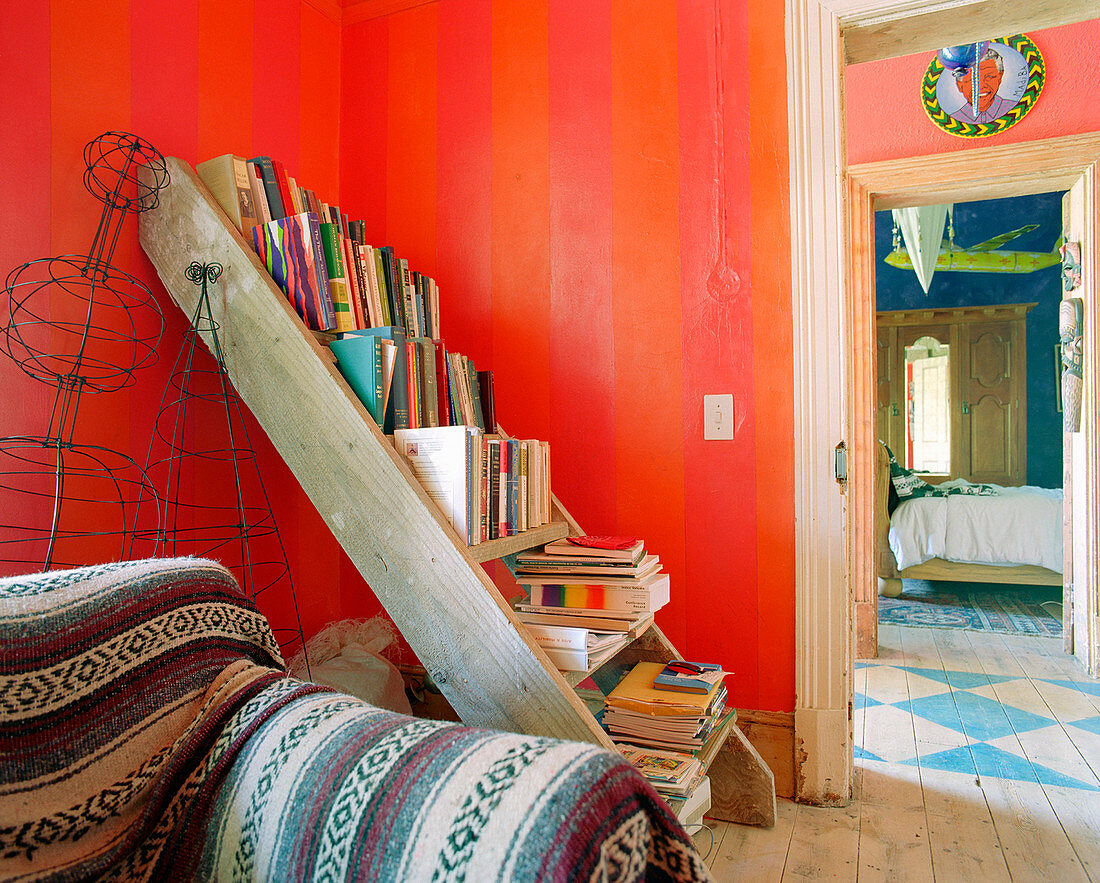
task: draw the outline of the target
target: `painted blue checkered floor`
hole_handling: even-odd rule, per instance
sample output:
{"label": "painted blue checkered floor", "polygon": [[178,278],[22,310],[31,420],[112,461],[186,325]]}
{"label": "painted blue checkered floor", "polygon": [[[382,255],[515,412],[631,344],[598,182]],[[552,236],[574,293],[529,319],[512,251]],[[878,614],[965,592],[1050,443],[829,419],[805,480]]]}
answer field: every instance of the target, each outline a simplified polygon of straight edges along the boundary
{"label": "painted blue checkered floor", "polygon": [[1077,675],[1071,668],[1044,663],[1039,673],[1028,673],[1008,648],[997,647],[1000,659],[952,651],[960,645],[969,647],[968,639],[954,634],[942,656],[934,638],[922,640],[926,652],[885,654],[875,661],[857,662],[854,708],[856,758],[949,772],[1077,789],[1100,793],[1100,681]]}

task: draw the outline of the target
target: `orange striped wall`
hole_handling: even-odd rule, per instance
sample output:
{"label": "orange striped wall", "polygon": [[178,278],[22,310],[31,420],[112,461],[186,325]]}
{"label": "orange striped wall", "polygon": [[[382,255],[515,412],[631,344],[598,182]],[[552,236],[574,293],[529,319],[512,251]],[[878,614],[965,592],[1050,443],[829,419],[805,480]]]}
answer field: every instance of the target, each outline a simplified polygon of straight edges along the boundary
{"label": "orange striped wall", "polygon": [[[84,142],[107,129],[133,130],[168,154],[194,162],[220,153],[269,154],[366,223],[370,240],[391,246],[441,283],[446,342],[496,373],[501,419],[510,432],[552,441],[556,493],[590,532],[642,534],[672,575],[674,600],[657,619],[683,652],[732,667],[732,699],[738,707],[793,709],[793,479],[784,43],[781,0],[671,0],[643,5],[625,0],[441,0],[381,18],[340,17],[336,4],[306,0],[178,0],[174,2],[30,0],[0,12],[1,176],[22,210],[1,220],[0,273],[38,256],[86,248],[100,212],[79,184]],[[328,621],[374,612],[369,592],[257,427],[250,426],[294,573],[307,633]],[[155,408],[172,363],[164,357],[130,390],[81,405],[82,431],[143,461]],[[44,394],[8,364],[0,364],[0,414],[7,434],[42,432]],[[185,323],[156,282],[130,224],[118,261],[161,293],[168,324],[162,352],[173,354]],[[702,441],[702,395],[733,393],[738,431],[733,442]],[[264,612],[286,621],[287,605],[272,600]]]}
{"label": "orange striped wall", "polygon": [[[82,188],[83,148],[90,139],[108,130],[133,131],[162,151],[193,163],[225,152],[278,155],[298,175],[335,197],[339,181],[341,36],[339,19],[300,0],[264,0],[261,16],[254,0],[175,0],[171,2],[35,0],[22,4],[4,4],[0,14],[0,116],[0,176],[14,210],[4,213],[0,238],[0,275],[32,259],[68,252],[87,254],[102,207]],[[377,608],[364,585],[253,420],[248,422],[293,571],[307,633],[332,620],[372,613]],[[138,385],[117,394],[84,397],[78,415],[76,441],[117,449],[143,464],[156,411],[187,323],[160,286],[138,244],[136,219],[129,218],[115,252],[114,264],[142,279],[158,293],[166,321],[159,362],[139,375]],[[10,361],[0,358],[0,435],[44,435],[53,392],[27,379]],[[268,595],[260,603],[275,624],[293,622],[288,598]],[[2,524],[31,515],[18,499],[4,498]]]}
{"label": "orange striped wall", "polygon": [[[586,529],[593,532],[643,535],[673,577],[673,600],[657,620],[685,654],[723,662],[736,672],[730,684],[737,706],[781,710],[793,709],[794,610],[791,350],[785,92],[782,3],[678,1],[645,5],[621,0],[546,0],[521,4],[474,0],[447,0],[349,26],[344,33],[344,63],[361,58],[373,68],[370,78],[350,70],[341,127],[344,207],[367,217],[374,234],[438,275],[443,298],[444,338],[496,374],[499,414],[508,431],[552,441],[555,491]],[[733,392],[738,430],[733,442],[702,441],[702,395]],[[370,113],[355,113],[369,99]]]}

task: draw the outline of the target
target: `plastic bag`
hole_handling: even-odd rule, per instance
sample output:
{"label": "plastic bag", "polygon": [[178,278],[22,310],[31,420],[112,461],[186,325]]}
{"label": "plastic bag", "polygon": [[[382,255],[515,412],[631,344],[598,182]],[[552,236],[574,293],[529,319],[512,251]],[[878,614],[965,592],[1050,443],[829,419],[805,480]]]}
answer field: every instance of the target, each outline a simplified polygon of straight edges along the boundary
{"label": "plastic bag", "polygon": [[305,659],[309,660],[308,679],[356,697],[378,707],[411,715],[411,707],[405,692],[404,681],[398,669],[381,653],[396,642],[396,631],[391,622],[381,616],[364,620],[345,620],[328,624],[305,644],[305,656],[301,652],[291,660],[289,670],[294,677],[307,678]]}

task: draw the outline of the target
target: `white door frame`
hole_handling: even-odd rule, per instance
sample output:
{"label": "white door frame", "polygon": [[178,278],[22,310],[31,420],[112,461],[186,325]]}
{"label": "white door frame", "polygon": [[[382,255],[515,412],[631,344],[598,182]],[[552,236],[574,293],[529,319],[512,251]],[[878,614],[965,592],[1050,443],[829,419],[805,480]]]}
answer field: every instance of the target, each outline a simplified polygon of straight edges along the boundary
{"label": "white door frame", "polygon": [[[850,543],[855,507],[835,477],[835,447],[861,433],[856,421],[871,419],[854,408],[853,393],[860,381],[853,371],[853,332],[848,277],[843,95],[844,63],[873,60],[988,37],[1093,18],[1094,0],[1065,0],[1057,5],[1041,0],[1018,0],[1013,5],[976,0],[786,0],[789,127],[794,380],[796,608],[795,719],[796,798],[804,802],[839,805],[850,799],[852,771],[851,699],[852,695],[852,573],[856,571],[857,543]],[[864,476],[873,466],[852,462],[850,474]],[[862,477],[851,486],[856,493],[868,481]]]}

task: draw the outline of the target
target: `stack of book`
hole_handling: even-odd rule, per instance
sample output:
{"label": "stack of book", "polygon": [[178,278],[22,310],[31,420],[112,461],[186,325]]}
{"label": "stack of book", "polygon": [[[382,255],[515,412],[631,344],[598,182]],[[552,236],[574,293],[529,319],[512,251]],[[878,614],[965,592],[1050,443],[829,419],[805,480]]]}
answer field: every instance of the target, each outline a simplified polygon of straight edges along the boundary
{"label": "stack of book", "polygon": [[655,749],[645,749],[629,745],[623,745],[618,748],[622,754],[653,786],[659,793],[667,798],[677,798],[682,799],[694,793],[705,777],[705,768],[697,758],[678,752]]}
{"label": "stack of book", "polygon": [[658,556],[647,553],[641,540],[635,537],[570,537],[547,544],[540,550],[516,555],[516,582],[527,591],[526,598],[515,605],[517,617],[529,625],[582,627],[602,631],[638,634],[652,623],[654,613],[669,602],[669,576],[662,572]]}
{"label": "stack of book", "polygon": [[711,758],[735,717],[732,710],[726,710],[725,672],[717,665],[674,661],[667,664],[638,662],[607,696],[600,720],[625,757],[646,776],[683,824],[698,824],[710,806],[710,784],[702,757]]}
{"label": "stack of book", "polygon": [[546,625],[527,625],[529,632],[557,668],[564,672],[589,672],[606,662],[631,640],[629,633],[600,631],[581,627]]}
{"label": "stack of book", "polygon": [[[607,696],[601,722],[614,741],[650,748],[677,751],[690,755],[696,754],[713,738],[717,738],[732,719],[731,713],[726,711],[726,689],[722,681],[724,674],[717,666],[689,664],[709,671],[692,671],[685,674],[680,667],[686,664],[673,662],[666,666],[660,663],[638,662]],[[705,691],[667,687],[656,682],[659,677],[678,679],[683,676],[683,680],[707,684]]]}
{"label": "stack of book", "polygon": [[504,439],[499,436],[485,434],[476,426],[456,425],[395,430],[394,447],[405,457],[417,478],[451,524],[469,546],[508,536],[542,525],[550,520],[550,455],[548,442],[532,439]]}

